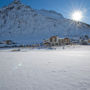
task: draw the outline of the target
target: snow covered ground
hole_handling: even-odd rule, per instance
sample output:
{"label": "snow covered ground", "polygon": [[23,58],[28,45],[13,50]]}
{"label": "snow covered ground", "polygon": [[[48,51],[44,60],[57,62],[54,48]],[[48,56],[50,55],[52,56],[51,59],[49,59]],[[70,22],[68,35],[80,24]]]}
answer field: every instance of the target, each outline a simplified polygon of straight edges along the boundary
{"label": "snow covered ground", "polygon": [[0,52],[0,90],[90,90],[90,46],[75,46],[69,47],[69,46],[64,49],[57,48],[56,50],[48,50],[40,49],[42,50],[33,49],[35,50],[27,49],[21,49],[21,51],[16,51],[12,49],[1,49]]}

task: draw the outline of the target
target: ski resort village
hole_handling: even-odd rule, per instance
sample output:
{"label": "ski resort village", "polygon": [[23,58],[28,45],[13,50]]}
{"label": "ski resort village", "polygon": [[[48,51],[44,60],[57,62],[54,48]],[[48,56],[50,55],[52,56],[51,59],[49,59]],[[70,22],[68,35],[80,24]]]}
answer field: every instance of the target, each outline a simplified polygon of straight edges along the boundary
{"label": "ski resort village", "polygon": [[[89,11],[90,4],[90,0],[0,0],[0,90],[90,90],[90,9]],[[84,18],[86,14],[88,16],[88,18]]]}
{"label": "ski resort village", "polygon": [[56,35],[57,36],[53,36],[47,39],[42,41],[43,42],[36,44],[38,43],[34,44],[29,44],[25,45],[27,44],[23,45],[25,44],[19,45],[21,44],[11,41],[13,40],[9,40],[1,41],[0,44],[0,48],[1,48],[8,47],[6,48],[11,47],[32,47],[30,48],[35,47],[33,48],[42,47],[48,47],[59,46],[72,45],[90,45],[90,40],[88,36],[86,35],[82,37],[79,38],[81,39],[74,38],[76,39],[64,38],[60,38],[60,37]]}
{"label": "ski resort village", "polygon": [[40,10],[34,9],[29,6],[22,4],[23,3],[19,0],[15,0],[12,2],[7,6],[0,9],[0,47],[17,47],[26,46],[24,47],[31,46],[54,46],[71,45],[89,45],[90,43],[90,25],[82,22],[77,21],[64,18],[65,17],[61,14],[57,12],[52,10],[48,10],[42,9]]}

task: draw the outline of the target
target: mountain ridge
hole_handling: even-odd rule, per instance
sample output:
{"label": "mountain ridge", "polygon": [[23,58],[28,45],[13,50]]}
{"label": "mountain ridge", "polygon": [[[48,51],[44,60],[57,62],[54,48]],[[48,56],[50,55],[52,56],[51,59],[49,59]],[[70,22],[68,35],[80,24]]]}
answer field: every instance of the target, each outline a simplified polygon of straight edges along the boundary
{"label": "mountain ridge", "polygon": [[24,5],[18,0],[16,0],[9,5],[8,6],[1,9],[0,10],[0,20],[1,18],[0,25],[0,41],[5,40],[13,40],[15,42],[22,44],[28,44],[39,43],[43,41],[43,39],[46,39],[54,35],[57,35],[62,38],[63,37],[76,38],[80,38],[80,36],[87,35],[90,37],[90,25],[82,22],[78,22],[68,19],[64,18],[62,14],[55,12],[57,11],[47,10],[39,10],[33,9],[29,6]]}

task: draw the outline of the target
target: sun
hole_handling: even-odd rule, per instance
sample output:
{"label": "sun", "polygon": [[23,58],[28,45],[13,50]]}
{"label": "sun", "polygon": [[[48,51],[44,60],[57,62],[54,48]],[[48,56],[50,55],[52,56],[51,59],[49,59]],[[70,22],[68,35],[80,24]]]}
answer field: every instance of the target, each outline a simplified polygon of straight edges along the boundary
{"label": "sun", "polygon": [[74,11],[72,15],[72,19],[76,21],[81,21],[83,17],[82,12],[80,11]]}

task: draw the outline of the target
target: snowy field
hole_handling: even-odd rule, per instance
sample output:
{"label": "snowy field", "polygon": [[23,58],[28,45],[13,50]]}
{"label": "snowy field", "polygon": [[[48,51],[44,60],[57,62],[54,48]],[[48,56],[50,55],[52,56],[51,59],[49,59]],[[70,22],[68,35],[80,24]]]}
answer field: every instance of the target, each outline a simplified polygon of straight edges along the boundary
{"label": "snowy field", "polygon": [[90,46],[75,46],[69,47],[69,46],[63,49],[59,48],[52,50],[48,50],[40,49],[42,50],[34,49],[35,50],[27,49],[21,49],[21,51],[16,51],[12,49],[0,49],[0,90],[90,90]]}

